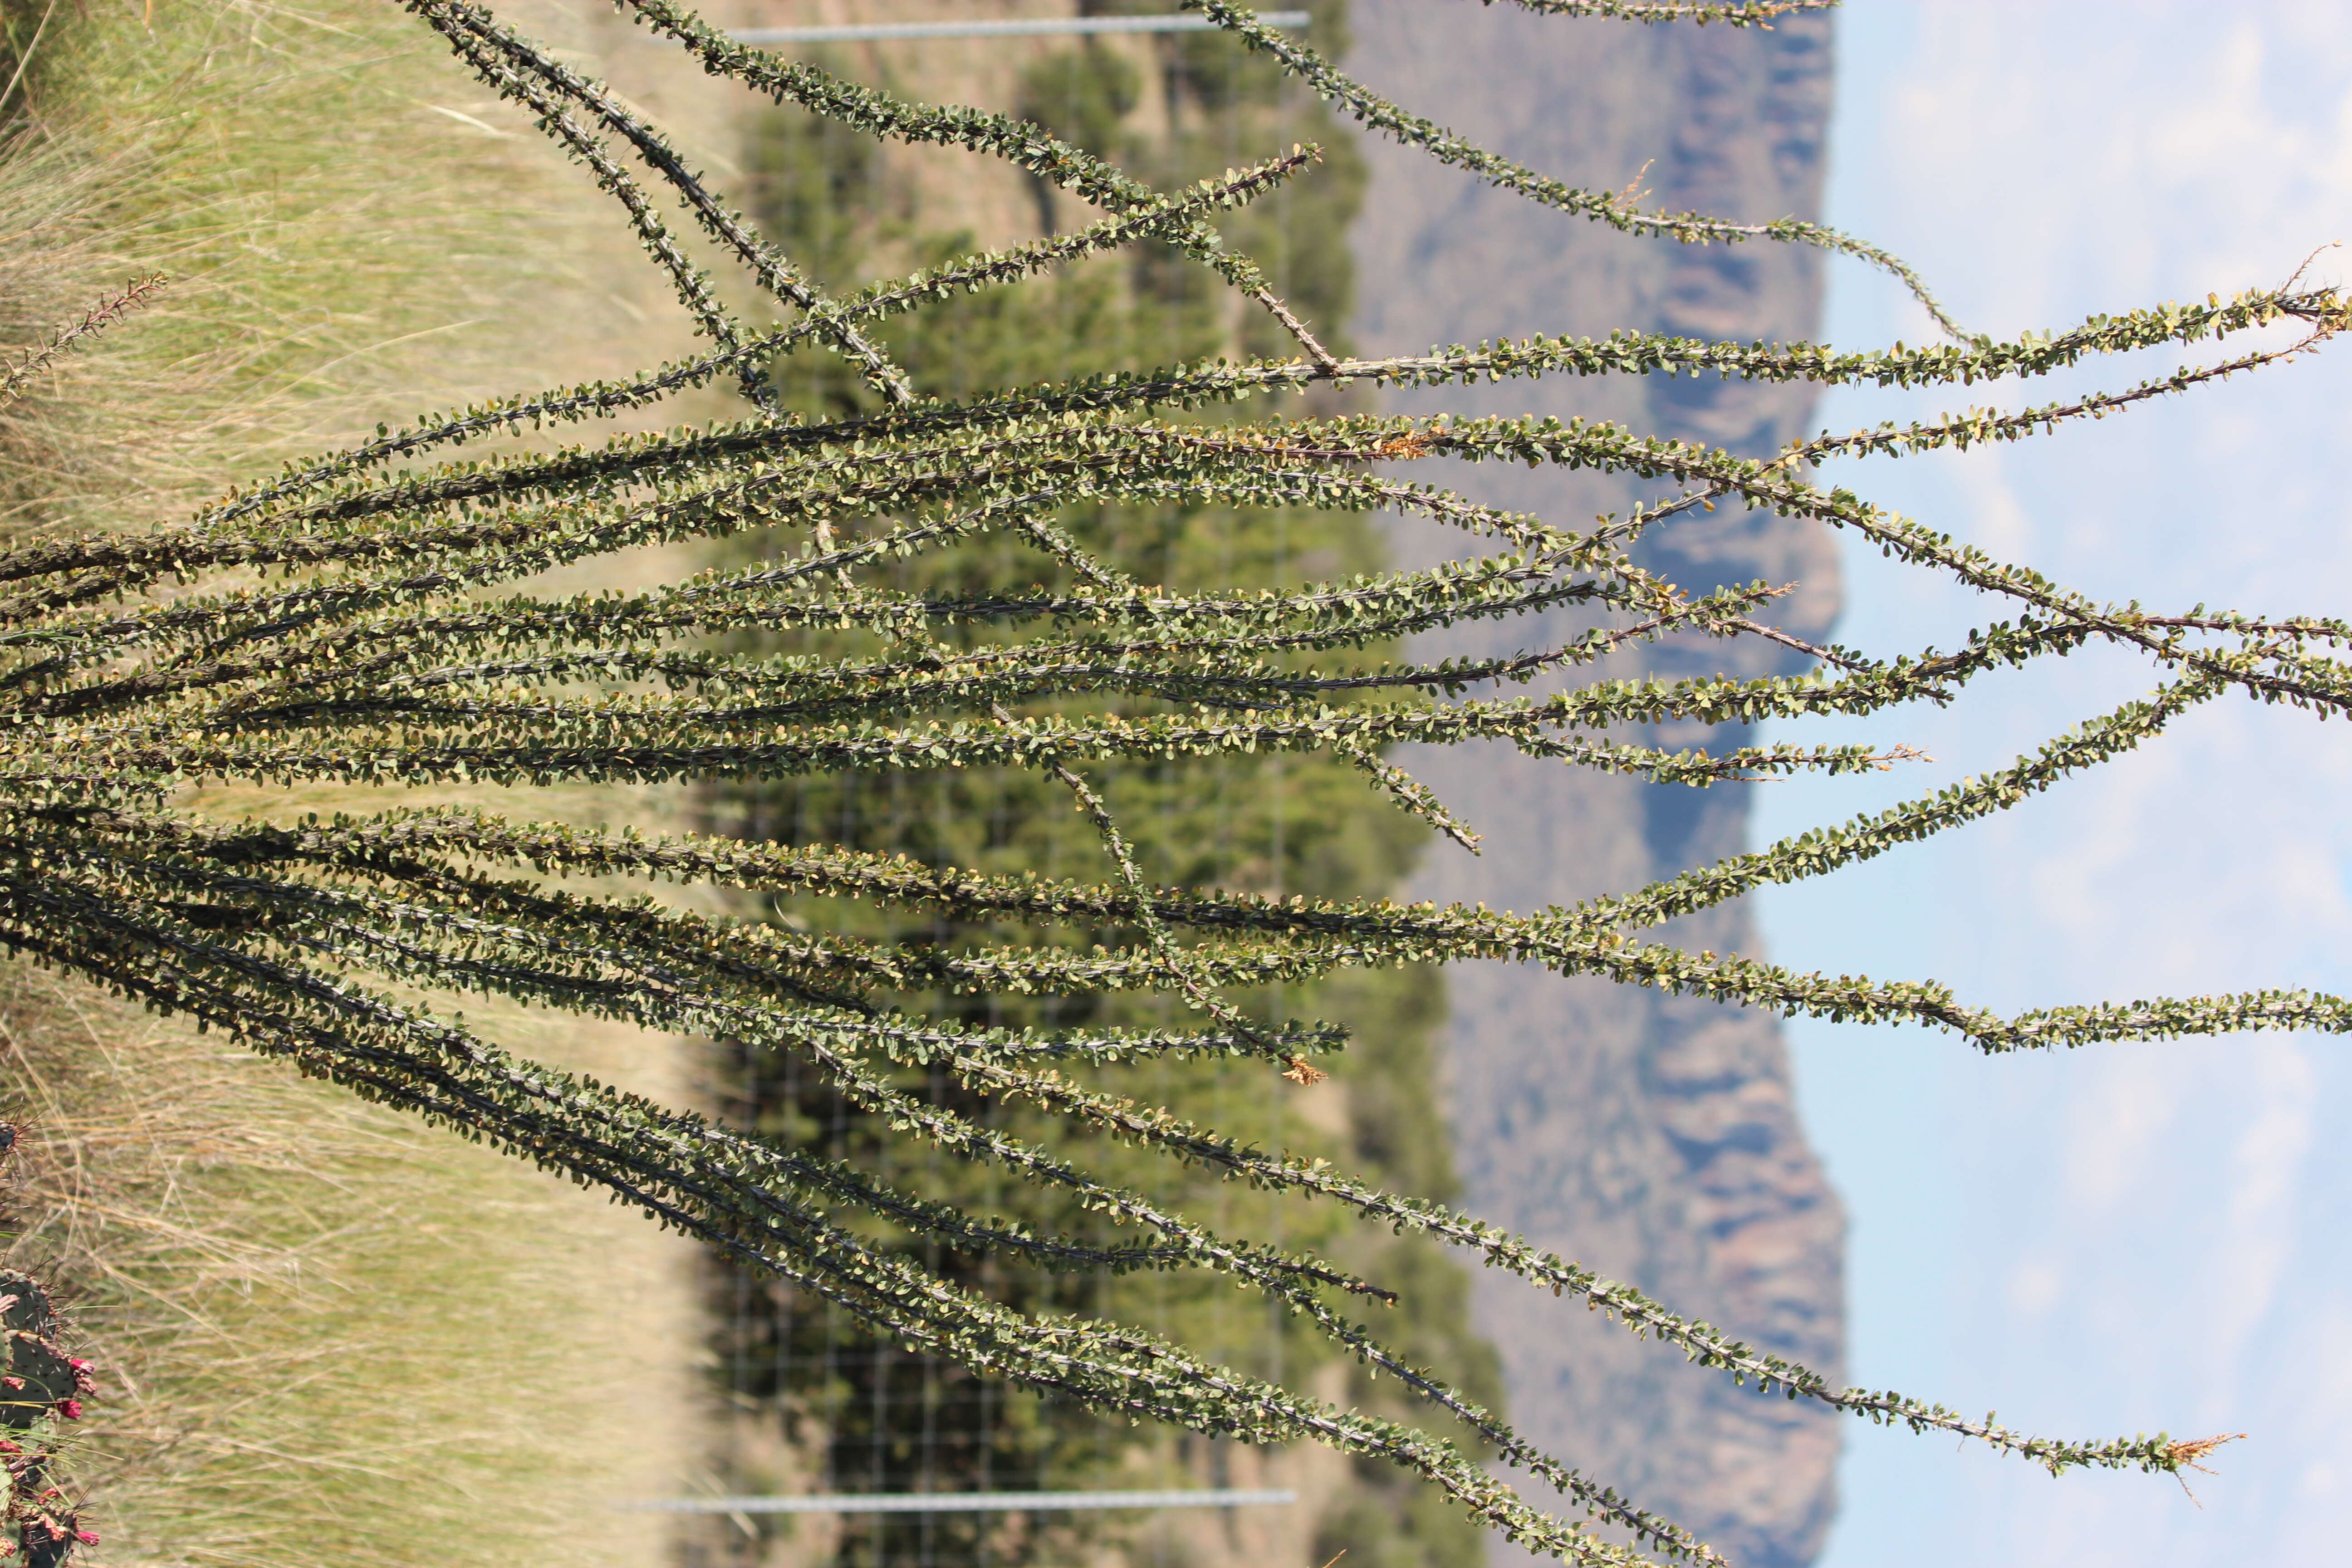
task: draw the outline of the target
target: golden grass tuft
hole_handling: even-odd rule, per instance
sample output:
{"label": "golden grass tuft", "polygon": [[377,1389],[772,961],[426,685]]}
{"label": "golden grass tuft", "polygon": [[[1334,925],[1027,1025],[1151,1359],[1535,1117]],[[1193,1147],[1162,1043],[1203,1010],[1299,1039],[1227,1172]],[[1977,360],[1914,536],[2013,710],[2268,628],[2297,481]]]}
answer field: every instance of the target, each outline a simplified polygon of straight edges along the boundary
{"label": "golden grass tuft", "polygon": [[[665,1552],[667,1522],[611,1503],[679,1490],[693,1441],[692,1368],[702,1349],[688,1251],[644,1222],[520,1165],[24,963],[0,963],[0,1115],[28,1124],[9,1186],[13,1258],[56,1281],[102,1377],[79,1462],[109,1563],[373,1566],[644,1563]],[[0,110],[0,348],[33,352],[137,278],[171,278],[140,313],[31,367],[24,397],[0,409],[0,542],[180,520],[203,498],[362,430],[488,393],[604,374],[678,349],[659,291],[584,184],[391,6],[357,0],[56,5],[26,59],[45,1],[0,0],[0,83],[25,68]],[[533,1054],[673,1096],[685,1075],[678,1047],[622,1028],[499,1016],[493,1032]],[[658,820],[659,803],[615,796],[569,812]],[[297,804],[256,795],[205,803],[231,814]],[[584,37],[553,10],[527,21]]]}

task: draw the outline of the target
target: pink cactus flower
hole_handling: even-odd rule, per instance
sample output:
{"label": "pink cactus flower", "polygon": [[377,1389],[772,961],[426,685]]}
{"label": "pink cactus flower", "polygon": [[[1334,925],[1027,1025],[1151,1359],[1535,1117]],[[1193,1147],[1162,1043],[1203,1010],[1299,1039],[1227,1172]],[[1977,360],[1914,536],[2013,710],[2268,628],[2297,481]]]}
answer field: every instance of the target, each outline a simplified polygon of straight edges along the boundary
{"label": "pink cactus flower", "polygon": [[58,1408],[62,1417],[67,1420],[79,1420],[83,1413],[79,1400],[72,1398],[67,1398],[59,1403]]}

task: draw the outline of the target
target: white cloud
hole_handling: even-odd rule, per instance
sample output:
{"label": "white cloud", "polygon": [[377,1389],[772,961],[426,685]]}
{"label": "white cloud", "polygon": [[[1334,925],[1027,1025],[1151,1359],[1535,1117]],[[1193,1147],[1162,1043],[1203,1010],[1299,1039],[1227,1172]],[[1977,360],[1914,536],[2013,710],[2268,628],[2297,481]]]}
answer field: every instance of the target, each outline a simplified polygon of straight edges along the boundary
{"label": "white cloud", "polygon": [[[2227,1191],[2228,1223],[2218,1250],[2216,1273],[2231,1287],[2209,1309],[2207,1350],[2210,1363],[2207,1394],[2209,1420],[2226,1419],[2253,1337],[2274,1309],[2283,1277],[2301,1242],[2294,1198],[2315,1133],[2314,1075],[2306,1048],[2298,1043],[2257,1056],[2252,1063],[2256,1106],[2240,1128],[2231,1163],[2222,1173]],[[2314,1237],[2319,1245],[2334,1245],[2334,1238]]]}
{"label": "white cloud", "polygon": [[[2141,1426],[2252,1432],[2196,1483],[2200,1510],[2159,1479],[2048,1477],[2019,1463],[1963,1455],[1921,1466],[1857,1443],[1848,1496],[1899,1488],[1898,1507],[1851,1503],[1829,1564],[2056,1562],[2147,1568],[2333,1558],[2352,1525],[2352,1160],[2321,1129],[2352,1124],[2352,1050],[2344,1040],[2237,1037],[1937,1068],[1933,1140],[1856,1136],[1871,1107],[1815,1128],[1855,1210],[1856,1380],[1998,1405],[2005,1415],[2083,1436]],[[1962,320],[1994,331],[2062,324],[2084,313],[2280,280],[2319,242],[2352,238],[2352,9],[2331,0],[2160,0],[2054,5],[2008,0],[1852,0],[1845,16],[1832,220],[1890,244],[1942,282]],[[1796,889],[1764,900],[1774,955],[1809,967],[1936,974],[1997,1006],[2291,984],[2352,992],[2351,727],[2237,701],[2203,710],[2137,755],[1944,842],[1889,858],[1827,889]],[[2016,448],[1876,467],[1838,476],[1937,526],[2105,596],[2352,615],[2352,350]],[[2153,682],[2147,668],[2093,658],[1940,711],[1875,721],[1864,732],[1926,744],[1939,763],[1899,781],[1910,789],[1984,768]],[[1909,647],[2000,613],[1979,599],[1937,591],[1859,552],[1850,557],[1849,641]],[[1871,1241],[1900,1226],[1874,1194],[1933,1189],[1950,1208],[1948,1287],[1934,1335],[1887,1333],[1872,1318],[1913,1312],[1916,1255],[1894,1273]],[[1839,272],[1832,339],[1916,337],[1919,323],[1885,284]],[[1777,834],[1885,796],[1874,780],[1840,792],[1769,791],[1764,830]],[[1875,395],[1836,398],[1822,417],[1835,427],[1922,412],[1919,403]],[[1800,1027],[1801,1074],[1852,1059]],[[2351,248],[2320,258],[2315,277],[2352,277]],[[2103,374],[2136,379],[2182,356],[2154,356]],[[1883,1115],[1920,1117],[1920,1103],[1887,1101]],[[1906,1032],[1890,1049],[1937,1050]]]}

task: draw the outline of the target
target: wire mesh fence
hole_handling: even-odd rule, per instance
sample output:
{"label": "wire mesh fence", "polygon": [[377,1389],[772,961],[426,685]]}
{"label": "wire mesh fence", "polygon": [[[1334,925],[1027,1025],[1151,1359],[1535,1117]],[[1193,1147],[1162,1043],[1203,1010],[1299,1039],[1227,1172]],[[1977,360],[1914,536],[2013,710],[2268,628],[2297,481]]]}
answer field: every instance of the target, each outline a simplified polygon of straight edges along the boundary
{"label": "wire mesh fence", "polygon": [[[1347,1545],[1324,1516],[1411,1538],[1333,1501],[1353,1485],[1343,1467],[1306,1488],[1268,1484],[1268,1457],[1095,1415],[876,1339],[834,1306],[724,1268],[714,1278],[718,1377],[731,1431],[711,1495],[673,1501],[710,1521],[697,1550],[716,1562],[869,1568],[1003,1568],[1111,1551],[1139,1565],[1226,1562]],[[887,22],[738,33],[803,49],[843,75],[881,74],[932,98],[970,90],[1167,185],[1231,166],[1277,142],[1337,139],[1312,97],[1192,18],[1145,13],[975,24]],[[1377,894],[1395,885],[1418,837],[1335,797],[1358,786],[1327,761],[1276,756],[1205,768],[1106,767],[1089,775],[1129,826],[1149,875],[1270,893]],[[929,310],[889,345],[919,385],[944,394],[1235,353],[1254,328],[1213,279],[1149,247],[1056,276],[1045,288]],[[773,843],[851,844],[932,864],[1091,875],[1101,844],[1067,800],[1014,769],[779,781],[714,800],[713,826]],[[779,110],[752,117],[744,132],[757,216],[827,284],[961,246],[1007,212],[814,116]],[[1141,582],[1277,588],[1311,574],[1380,564],[1377,523],[1360,513],[1258,514],[1187,504],[1071,509],[1058,521],[1086,549]],[[902,1185],[1023,1222],[1085,1230],[1084,1215],[1040,1213],[1032,1195],[986,1166],[951,1167],[934,1148],[913,1157],[826,1075],[789,1053],[733,1047],[718,1068],[731,1119]],[[1296,1348],[1278,1306],[1180,1274],[1028,1275],[994,1261],[969,1268],[972,1285],[1028,1308],[1118,1311],[1264,1377],[1332,1381],[1343,1369]],[[1347,314],[1346,233],[1359,176],[1339,143],[1323,188],[1278,193],[1246,216],[1248,241],[1283,291],[1332,321]],[[1255,1074],[1160,1061],[1123,1069],[1133,1095],[1276,1147],[1338,1149],[1352,1137],[1345,1118],[1311,1125]],[[1292,1213],[1296,1202],[1091,1149],[1152,1201],[1269,1244],[1328,1239],[1328,1217]],[[987,1026],[1180,1023],[1175,1000],[900,998]],[[885,570],[892,589],[1002,584],[1035,570],[1034,557],[981,545]],[[831,360],[780,361],[773,378],[788,406],[837,414],[867,395]],[[938,1073],[900,1086],[985,1126],[1040,1133],[1017,1108],[970,1096]],[[996,244],[1086,221],[1085,210],[1039,183],[1008,208],[1028,233],[982,233]],[[1245,1004],[1268,1020],[1333,1005],[1276,984]],[[1386,1006],[1391,1028],[1415,1038],[1435,1015],[1421,976],[1411,1006]],[[953,947],[974,934],[945,921],[876,934]],[[1426,1058],[1409,1050],[1395,1061],[1402,1099],[1425,1098]],[[963,1261],[931,1239],[918,1243],[925,1268],[962,1279]],[[831,925],[844,911],[761,910],[772,921]],[[1096,934],[1076,924],[1030,939],[1082,947]],[[792,646],[840,654],[838,637]]]}

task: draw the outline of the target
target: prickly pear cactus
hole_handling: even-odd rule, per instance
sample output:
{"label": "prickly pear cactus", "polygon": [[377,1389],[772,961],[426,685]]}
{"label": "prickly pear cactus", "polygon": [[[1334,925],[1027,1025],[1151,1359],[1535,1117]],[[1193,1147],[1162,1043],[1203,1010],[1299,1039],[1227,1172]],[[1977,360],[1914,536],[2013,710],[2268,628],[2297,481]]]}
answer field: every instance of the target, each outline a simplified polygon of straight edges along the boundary
{"label": "prickly pear cactus", "polygon": [[[0,1336],[5,1336],[5,1371],[0,1373],[0,1475],[5,1475],[5,1506],[0,1506],[0,1563],[10,1568],[60,1568],[78,1545],[96,1543],[98,1537],[83,1526],[80,1502],[67,1498],[55,1475],[57,1447],[66,1424],[79,1420],[94,1384],[90,1362],[72,1356],[58,1342],[61,1327],[47,1291],[35,1279],[12,1270],[0,1269]],[[16,1130],[0,1121],[0,1154],[14,1146]]]}

